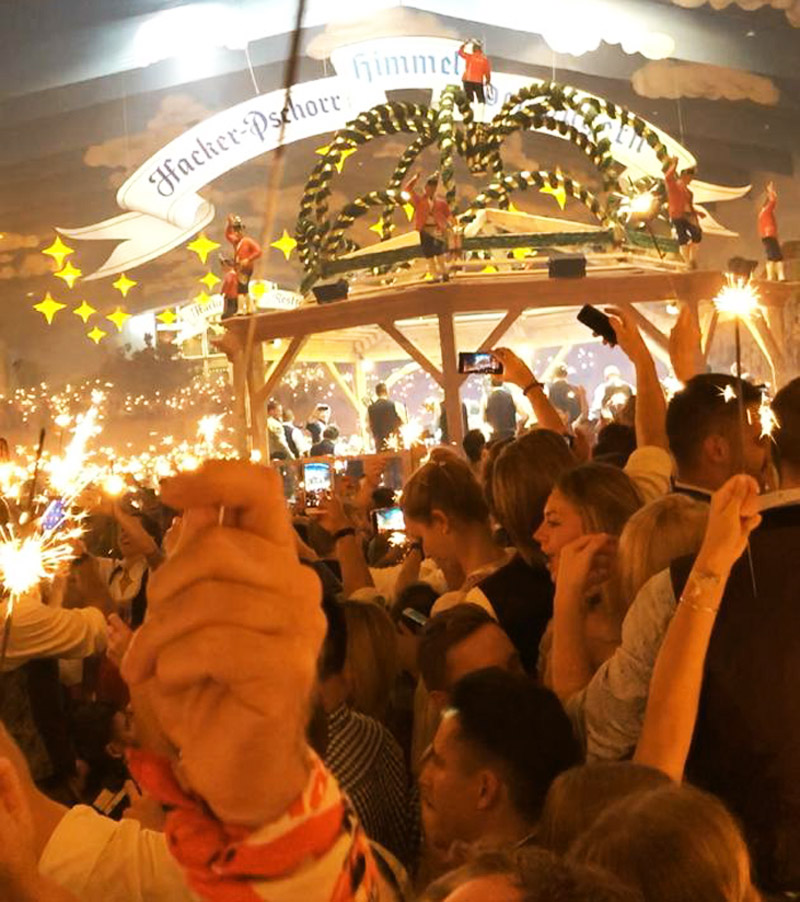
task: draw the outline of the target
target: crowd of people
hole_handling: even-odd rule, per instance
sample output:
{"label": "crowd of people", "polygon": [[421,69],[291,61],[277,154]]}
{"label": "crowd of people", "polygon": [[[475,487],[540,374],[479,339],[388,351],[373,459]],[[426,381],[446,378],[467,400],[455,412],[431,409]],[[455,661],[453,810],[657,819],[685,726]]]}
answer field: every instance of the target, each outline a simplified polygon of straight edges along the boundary
{"label": "crowd of people", "polygon": [[[363,476],[342,480],[312,515],[289,511],[277,470],[242,461],[205,461],[199,469],[163,480],[159,496],[141,490],[113,500],[92,495],[83,546],[62,576],[17,600],[0,679],[0,895],[7,902],[222,900],[589,902],[752,902],[800,893],[800,802],[797,797],[800,649],[792,560],[800,532],[800,378],[780,388],[771,404],[778,425],[770,437],[762,427],[762,390],[748,381],[702,369],[685,328],[672,344],[683,387],[667,402],[652,357],[629,311],[610,310],[619,347],[636,372],[632,388],[609,371],[596,404],[621,394],[614,419],[594,434],[582,426],[587,403],[558,371],[548,390],[510,349],[494,350],[532,414],[524,418],[503,398],[486,401],[491,438],[467,433],[463,447],[439,445],[395,492],[380,455],[363,459]],[[272,405],[268,433],[287,455],[301,453],[290,417]],[[376,439],[395,430],[397,413],[382,391],[370,422]],[[328,413],[320,406],[307,427],[315,445],[332,439]],[[403,512],[387,531],[375,514],[397,507]]]}

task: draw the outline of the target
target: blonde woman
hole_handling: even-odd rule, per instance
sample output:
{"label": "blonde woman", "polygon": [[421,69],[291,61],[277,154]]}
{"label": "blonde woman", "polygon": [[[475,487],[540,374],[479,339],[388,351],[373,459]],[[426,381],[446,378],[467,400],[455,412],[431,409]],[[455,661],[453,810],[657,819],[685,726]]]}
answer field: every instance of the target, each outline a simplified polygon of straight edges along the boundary
{"label": "blonde woman", "polygon": [[645,583],[652,577],[666,568],[675,560],[698,551],[705,533],[709,510],[708,505],[685,495],[675,493],[666,496],[645,506],[631,516],[620,535],[618,550],[618,605],[624,613]]}
{"label": "blonde woman", "polygon": [[533,535],[546,558],[555,587],[554,614],[548,634],[543,638],[539,669],[545,682],[563,701],[587,684],[596,669],[612,654],[619,643],[624,612],[617,603],[618,592],[612,581],[617,540],[626,522],[642,505],[641,495],[631,479],[622,471],[610,465],[592,463],[564,473],[547,499],[542,523]]}
{"label": "blonde woman", "polygon": [[399,670],[396,630],[390,616],[384,608],[373,602],[346,601],[342,603],[345,615],[347,630],[347,648],[344,675],[350,690],[350,703],[355,710],[383,722],[388,711],[390,699]]}

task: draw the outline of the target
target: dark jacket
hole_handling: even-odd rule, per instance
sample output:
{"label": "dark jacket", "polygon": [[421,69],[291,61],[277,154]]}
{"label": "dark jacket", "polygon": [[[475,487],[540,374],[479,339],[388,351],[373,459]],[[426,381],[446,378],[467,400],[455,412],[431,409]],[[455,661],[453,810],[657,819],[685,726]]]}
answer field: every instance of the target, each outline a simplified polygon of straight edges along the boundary
{"label": "dark jacket", "polygon": [[[687,779],[721,798],[742,823],[755,866],[755,883],[767,891],[800,891],[800,583],[796,569],[800,548],[800,503],[764,511],[762,524],[751,534],[752,576],[747,552],[735,565],[728,582],[709,647],[697,723],[686,771]],[[693,561],[684,558],[671,566],[677,598],[685,583]]]}

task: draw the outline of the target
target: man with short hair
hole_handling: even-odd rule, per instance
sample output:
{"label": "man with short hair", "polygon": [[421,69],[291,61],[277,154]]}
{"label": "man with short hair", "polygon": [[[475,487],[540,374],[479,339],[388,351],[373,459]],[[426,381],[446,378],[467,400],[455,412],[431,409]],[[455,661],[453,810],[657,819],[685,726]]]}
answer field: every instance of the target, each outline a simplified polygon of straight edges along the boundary
{"label": "man with short hair", "polygon": [[553,780],[563,771],[580,763],[580,753],[568,719],[555,694],[524,676],[491,668],[469,673],[453,686],[450,700],[423,765],[419,780],[423,823],[427,844],[432,850],[446,855],[454,842],[479,843],[483,846],[505,847],[525,841],[535,829],[546,793]]}
{"label": "man with short hair", "polygon": [[462,441],[462,445],[471,469],[480,481],[484,448],[486,444],[486,440],[482,431],[478,429],[473,429],[466,432]]}
{"label": "man with short hair", "polygon": [[548,387],[548,396],[552,405],[566,416],[567,425],[571,424],[580,417],[582,410],[580,391],[579,387],[568,382],[568,369],[566,365],[560,364],[553,370],[553,378]]}
{"label": "man with short hair", "polygon": [[[677,469],[674,489],[704,502],[732,476],[743,471],[762,481],[768,461],[768,439],[761,437],[759,410],[761,394],[753,385],[722,374],[702,374],[692,378],[671,400],[667,412],[667,433]],[[622,642],[611,657],[600,666],[587,686],[567,701],[567,709],[585,740],[588,758],[617,760],[629,757],[635,748],[642,726],[653,667],[677,602],[670,569],[657,574],[644,585],[630,605],[622,625]],[[742,435],[736,391],[742,391],[747,422]]]}
{"label": "man with short hair", "polygon": [[327,456],[335,455],[335,443],[339,436],[339,429],[333,425],[328,425],[323,431],[321,440],[311,447],[310,452],[310,457]]}
{"label": "man with short hair", "polygon": [[[688,381],[684,388],[673,396],[667,410],[666,426],[670,449],[678,471],[673,489],[706,500],[734,474],[744,472],[752,476],[763,485],[769,460],[767,439],[762,437],[759,410],[762,396],[760,390],[751,383],[722,374],[699,374]],[[741,390],[746,422],[742,430],[737,394]]]}
{"label": "man with short hair", "polygon": [[418,653],[418,662],[421,678],[437,710],[442,711],[449,702],[452,688],[463,676],[476,670],[495,667],[517,674],[524,673],[518,652],[505,632],[486,610],[474,604],[464,602],[433,616],[422,631]]}
{"label": "man with short hair", "polygon": [[603,372],[603,382],[596,388],[593,400],[593,411],[599,416],[612,417],[614,413],[622,408],[633,395],[633,390],[630,384],[623,380],[619,368],[614,365],[608,365]]}
{"label": "man with short hair", "polygon": [[491,375],[491,389],[485,400],[483,415],[485,421],[491,430],[491,440],[501,440],[515,437],[517,431],[519,418],[520,425],[524,426],[528,418],[526,411],[521,407],[512,393],[505,385],[502,375]]}
{"label": "man with short hair", "polygon": [[[800,801],[797,790],[800,780],[800,695],[800,611],[797,604],[798,580],[795,560],[800,546],[800,377],[779,390],[772,405],[778,424],[772,437],[781,490],[761,496],[762,523],[751,533],[748,552],[735,563],[728,578],[707,655],[699,712],[686,769],[687,780],[721,798],[742,824],[761,889],[773,893],[800,893]],[[690,558],[672,564],[672,583],[675,597],[680,597],[694,561]]]}
{"label": "man with short hair", "polygon": [[382,452],[387,450],[389,439],[394,436],[398,436],[399,430],[403,420],[398,411],[396,403],[391,400],[388,395],[388,389],[385,383],[381,382],[375,386],[376,400],[367,407],[367,413],[370,429],[374,438],[376,452]]}
{"label": "man with short hair", "polygon": [[331,413],[331,409],[329,405],[324,403],[319,403],[315,407],[307,422],[305,427],[311,437],[312,445],[321,441],[323,432],[326,426],[330,423]]}
{"label": "man with short hair", "polygon": [[295,458],[287,443],[283,425],[281,404],[272,398],[267,405],[267,431],[269,460],[288,460]]}

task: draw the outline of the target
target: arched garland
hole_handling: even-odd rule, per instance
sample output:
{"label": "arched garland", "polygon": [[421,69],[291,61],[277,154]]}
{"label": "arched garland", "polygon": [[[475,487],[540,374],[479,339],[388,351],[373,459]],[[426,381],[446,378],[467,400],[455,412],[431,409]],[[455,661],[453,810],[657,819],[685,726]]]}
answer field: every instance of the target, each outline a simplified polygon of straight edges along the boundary
{"label": "arched garland", "polygon": [[530,171],[524,170],[503,177],[501,181],[490,184],[474,201],[466,212],[465,216],[491,205],[495,205],[500,196],[518,191],[524,191],[531,187],[540,188],[548,186],[554,189],[563,188],[566,194],[581,202],[603,225],[610,225],[610,220],[607,210],[593,193],[571,177],[562,174],[545,171]]}
{"label": "arched garland", "polygon": [[[566,174],[526,171],[505,175],[501,152],[503,139],[515,131],[532,129],[556,132],[586,154],[603,178],[604,190],[611,192],[622,190],[613,171],[612,143],[606,135],[607,122],[596,123],[601,113],[623,126],[628,125],[652,147],[661,163],[667,162],[668,150],[647,123],[627,109],[599,98],[588,97],[579,90],[550,81],[525,87],[508,99],[490,124],[475,123],[471,107],[460,87],[450,85],[440,94],[438,111],[415,104],[395,102],[384,103],[360,114],[339,132],[307,181],[301,203],[296,228],[299,255],[307,275],[303,285],[313,284],[325,263],[334,256],[359,247],[344,237],[344,231],[371,206],[383,203],[381,238],[385,241],[393,232],[392,216],[397,206],[403,203],[401,187],[418,155],[436,140],[440,154],[440,175],[448,203],[455,207],[454,155],[463,157],[473,175],[491,172],[492,181],[469,208],[470,213],[491,204],[507,208],[510,192],[549,185],[554,189],[560,188],[582,203],[605,225],[615,219],[614,205],[606,208],[594,194]],[[330,184],[343,153],[380,136],[410,131],[419,135],[402,155],[385,191],[371,191],[346,206],[332,224],[328,218]],[[462,115],[463,128],[456,129],[454,113],[456,106]],[[565,121],[559,113],[580,117],[580,125]]]}

